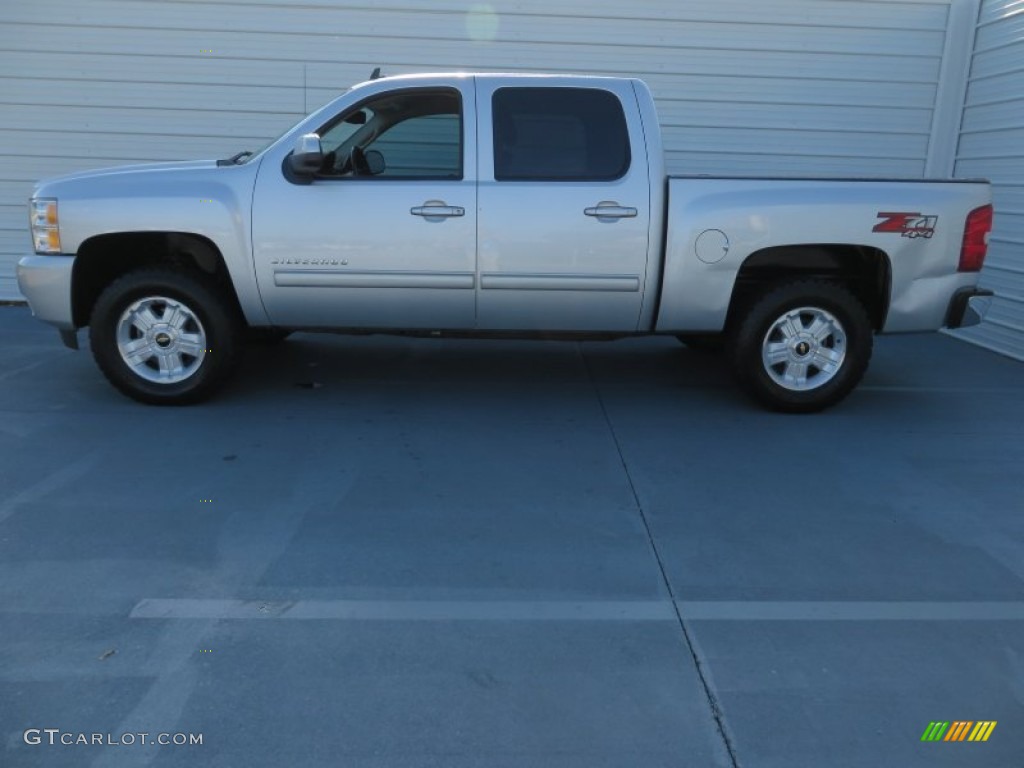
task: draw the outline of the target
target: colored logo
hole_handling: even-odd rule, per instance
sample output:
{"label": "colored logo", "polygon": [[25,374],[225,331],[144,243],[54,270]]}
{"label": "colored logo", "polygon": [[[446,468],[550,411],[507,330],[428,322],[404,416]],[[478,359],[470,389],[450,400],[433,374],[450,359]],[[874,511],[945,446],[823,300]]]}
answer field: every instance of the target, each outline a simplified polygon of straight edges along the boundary
{"label": "colored logo", "polygon": [[931,721],[921,737],[921,741],[955,741],[959,742],[966,741],[979,742],[988,741],[998,721]]}
{"label": "colored logo", "polygon": [[920,238],[930,239],[933,235],[938,221],[938,216],[926,215],[916,212],[911,213],[903,212],[878,212],[877,217],[884,220],[874,227],[872,231],[879,233],[897,233],[904,237],[913,239]]}

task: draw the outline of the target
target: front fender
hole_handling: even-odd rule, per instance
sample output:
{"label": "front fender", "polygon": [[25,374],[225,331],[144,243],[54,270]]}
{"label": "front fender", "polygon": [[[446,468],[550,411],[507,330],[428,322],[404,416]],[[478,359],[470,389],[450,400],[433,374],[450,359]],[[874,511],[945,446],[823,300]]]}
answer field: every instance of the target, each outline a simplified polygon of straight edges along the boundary
{"label": "front fender", "polygon": [[256,284],[250,236],[252,190],[259,164],[258,160],[241,166],[177,167],[141,170],[65,179],[42,185],[35,191],[38,197],[57,197],[62,251],[75,255],[86,240],[97,236],[129,232],[170,232],[199,235],[211,241],[220,251],[247,321],[255,325],[269,324]]}

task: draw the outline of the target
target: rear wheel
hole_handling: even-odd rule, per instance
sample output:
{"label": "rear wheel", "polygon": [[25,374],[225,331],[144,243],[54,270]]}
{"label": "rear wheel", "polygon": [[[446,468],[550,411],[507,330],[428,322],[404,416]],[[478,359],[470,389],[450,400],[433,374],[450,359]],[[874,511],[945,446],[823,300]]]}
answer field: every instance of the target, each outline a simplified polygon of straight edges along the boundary
{"label": "rear wheel", "polygon": [[228,376],[236,361],[240,323],[225,296],[189,274],[172,270],[146,269],[124,275],[109,285],[98,298],[90,319],[90,346],[99,368],[115,387],[131,398],[151,404],[181,404],[198,402],[212,395]]}
{"label": "rear wheel", "polygon": [[842,400],[859,382],[867,368],[872,349],[872,327],[864,306],[844,287],[821,281],[800,281],[780,285],[763,294],[737,326],[732,342],[732,367],[738,382],[753,398],[773,409],[788,412],[812,412],[822,410]]}

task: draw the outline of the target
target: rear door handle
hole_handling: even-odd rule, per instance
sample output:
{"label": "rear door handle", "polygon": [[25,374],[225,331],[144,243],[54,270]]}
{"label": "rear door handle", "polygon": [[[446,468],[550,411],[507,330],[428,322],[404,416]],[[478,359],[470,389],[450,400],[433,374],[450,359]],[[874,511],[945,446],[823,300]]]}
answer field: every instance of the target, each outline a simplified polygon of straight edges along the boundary
{"label": "rear door handle", "polygon": [[410,213],[416,216],[420,216],[428,218],[437,218],[460,217],[465,215],[465,209],[462,207],[448,205],[442,201],[427,201],[424,205],[411,208]]}
{"label": "rear door handle", "polygon": [[593,207],[589,207],[584,210],[585,215],[602,219],[632,218],[638,216],[638,210],[633,207],[620,206],[619,204],[613,201],[602,201]]}

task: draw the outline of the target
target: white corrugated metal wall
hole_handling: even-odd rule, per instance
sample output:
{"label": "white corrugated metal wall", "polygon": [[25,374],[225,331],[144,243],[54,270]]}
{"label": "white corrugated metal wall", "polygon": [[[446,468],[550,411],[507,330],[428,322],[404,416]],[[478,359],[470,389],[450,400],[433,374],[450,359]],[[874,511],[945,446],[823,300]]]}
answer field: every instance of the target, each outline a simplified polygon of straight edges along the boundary
{"label": "white corrugated metal wall", "polygon": [[29,246],[24,202],[35,179],[79,169],[138,161],[224,156],[262,143],[381,64],[387,72],[458,69],[578,72],[642,76],[652,85],[661,111],[671,172],[923,176],[948,121],[939,118],[949,109],[939,85],[947,37],[971,33],[950,28],[950,8],[977,0],[635,0],[517,0],[474,3],[455,0],[376,0],[372,3],[270,0],[167,1],[121,0],[38,0],[0,3],[0,298],[14,295],[13,262]]}
{"label": "white corrugated metal wall", "polygon": [[993,181],[996,216],[982,283],[997,293],[986,323],[961,332],[962,337],[1024,360],[1024,0],[984,0],[979,19],[956,163],[956,175],[963,177],[987,177]]}

